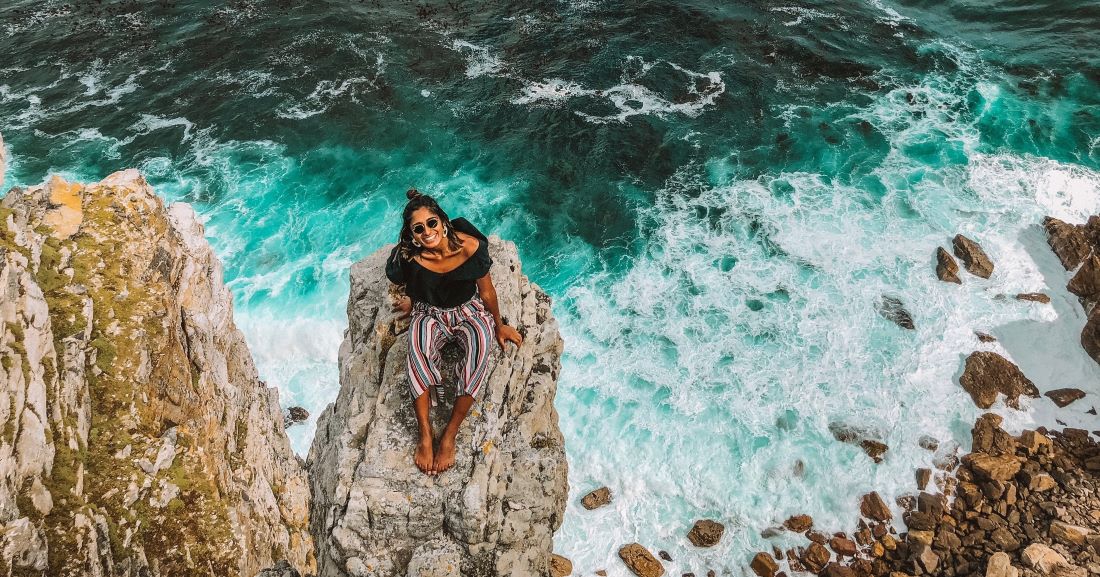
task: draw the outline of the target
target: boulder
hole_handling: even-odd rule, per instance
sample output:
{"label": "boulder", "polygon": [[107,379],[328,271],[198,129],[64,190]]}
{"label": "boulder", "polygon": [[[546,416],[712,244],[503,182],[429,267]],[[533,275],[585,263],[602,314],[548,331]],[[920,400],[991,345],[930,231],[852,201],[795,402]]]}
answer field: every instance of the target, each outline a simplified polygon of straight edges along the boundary
{"label": "boulder", "polygon": [[964,370],[959,383],[971,396],[978,408],[989,409],[996,400],[999,393],[1005,395],[1007,404],[1011,407],[1019,409],[1019,395],[1038,397],[1039,392],[1035,385],[1025,376],[1015,364],[995,352],[987,351],[975,351],[966,359]]}
{"label": "boulder", "polygon": [[1031,292],[1027,293],[1019,293],[1015,295],[1016,300],[1036,302],[1047,304],[1051,301],[1050,297],[1044,293],[1038,292]]}
{"label": "boulder", "polygon": [[884,456],[890,447],[884,443],[870,439],[865,439],[860,444],[860,446],[869,457],[876,463],[880,463],[884,460]]}
{"label": "boulder", "polygon": [[1076,226],[1048,216],[1044,219],[1043,224],[1048,236],[1048,244],[1059,259],[1063,267],[1068,271],[1077,267],[1091,253],[1091,247],[1087,238],[1082,229]]}
{"label": "boulder", "polygon": [[967,271],[976,276],[988,279],[992,274],[994,267],[992,262],[978,243],[958,233],[953,240],[953,248],[955,256],[962,260]]}
{"label": "boulder", "polygon": [[863,516],[876,521],[887,522],[892,519],[892,513],[887,505],[877,492],[872,492],[863,496],[861,502],[860,511]]}
{"label": "boulder", "polygon": [[1059,408],[1063,408],[1085,396],[1085,392],[1079,389],[1073,388],[1064,388],[1048,391],[1044,395],[1051,399]]}
{"label": "boulder", "polygon": [[1049,574],[1056,568],[1068,565],[1067,560],[1061,555],[1043,543],[1032,543],[1025,548],[1021,554],[1021,560],[1028,567],[1036,570],[1044,574]]}
{"label": "boulder", "polygon": [[705,519],[696,521],[686,537],[697,547],[711,547],[717,544],[720,540],[724,531],[724,525],[715,521]]}
{"label": "boulder", "polygon": [[1018,438],[1018,443],[1028,454],[1033,455],[1046,450],[1051,450],[1053,447],[1053,443],[1050,438],[1045,435],[1034,430],[1024,430]]}
{"label": "boulder", "polygon": [[750,564],[750,566],[754,573],[760,577],[774,577],[779,568],[777,563],[772,556],[765,552],[760,552],[755,555]]}
{"label": "boulder", "polygon": [[876,303],[876,311],[884,318],[893,322],[902,328],[909,330],[916,329],[911,315],[900,299],[891,296],[883,295],[880,300]]}
{"label": "boulder", "polygon": [[663,565],[646,549],[638,543],[631,543],[619,549],[619,556],[631,571],[639,577],[661,577],[665,572]]}
{"label": "boulder", "polygon": [[930,469],[926,468],[917,468],[915,475],[918,490],[922,491],[926,489],[929,482],[930,482],[932,473]]}
{"label": "boulder", "polygon": [[1014,438],[999,427],[1003,421],[1002,417],[993,413],[985,413],[977,419],[972,430],[972,451],[998,456],[1003,455],[1015,455],[1017,444]]}
{"label": "boulder", "polygon": [[1017,568],[1011,565],[1011,559],[1008,554],[1001,552],[997,552],[989,557],[986,568],[985,577],[1018,577],[1019,571]]}
{"label": "boulder", "polygon": [[830,548],[839,556],[854,556],[858,550],[856,543],[852,540],[846,537],[840,536],[834,536],[829,542]]}
{"label": "boulder", "polygon": [[919,544],[914,548],[910,550],[910,555],[915,565],[922,569],[925,573],[935,574],[941,560],[939,555],[935,553],[929,545],[925,544]]}
{"label": "boulder", "polygon": [[585,509],[592,510],[606,505],[610,503],[612,499],[611,493],[609,487],[601,487],[586,494],[582,499],[582,505]]}
{"label": "boulder", "polygon": [[963,463],[967,465],[979,479],[1005,482],[1013,478],[1020,469],[1021,464],[1013,455],[996,456],[979,453],[970,453],[963,457]]}
{"label": "boulder", "polygon": [[1087,542],[1087,538],[1093,532],[1089,529],[1084,527],[1073,525],[1060,521],[1055,520],[1051,522],[1049,532],[1052,538],[1065,544],[1076,546],[1084,546]]}
{"label": "boulder", "polygon": [[801,563],[812,572],[819,573],[828,563],[831,556],[828,550],[821,543],[813,542],[804,550],[800,558]]}
{"label": "boulder", "polygon": [[835,562],[830,564],[820,573],[821,577],[857,577],[858,573],[851,568]]}
{"label": "boulder", "polygon": [[566,577],[572,574],[573,570],[572,562],[568,559],[558,554],[553,554],[551,558],[550,567],[550,573],[551,577]]}
{"label": "boulder", "polygon": [[293,425],[305,422],[309,417],[310,413],[304,408],[295,406],[287,408],[283,412],[284,428],[288,428]]}
{"label": "boulder", "polygon": [[787,519],[784,523],[784,527],[791,531],[798,533],[804,533],[812,528],[813,524],[813,520],[811,516],[807,515],[796,515]]}
{"label": "boulder", "polygon": [[[409,560],[424,542],[438,543],[443,552],[453,543],[458,564],[484,576],[542,577],[550,572],[554,532],[561,525],[568,495],[567,463],[554,400],[563,344],[546,294],[523,275],[515,246],[492,235],[487,246],[494,262],[491,270],[501,313],[525,338],[522,346],[492,347],[487,378],[458,435],[455,466],[432,477],[418,470],[413,460],[418,431],[406,381],[407,321],[391,308],[390,285],[383,271],[391,247],[385,247],[351,267],[348,310],[349,326],[340,350],[340,389],[336,400],[320,414],[308,461],[313,494],[311,529],[317,541],[318,577],[345,577],[364,574],[380,577],[406,576]],[[441,432],[450,411],[455,370],[444,346],[442,374],[448,390],[432,413],[434,431]],[[423,555],[425,569],[432,558]]]}
{"label": "boulder", "polygon": [[953,257],[942,247],[938,247],[936,251],[936,261],[937,259],[936,272],[937,276],[941,281],[961,284],[961,280],[959,276],[959,266]]}

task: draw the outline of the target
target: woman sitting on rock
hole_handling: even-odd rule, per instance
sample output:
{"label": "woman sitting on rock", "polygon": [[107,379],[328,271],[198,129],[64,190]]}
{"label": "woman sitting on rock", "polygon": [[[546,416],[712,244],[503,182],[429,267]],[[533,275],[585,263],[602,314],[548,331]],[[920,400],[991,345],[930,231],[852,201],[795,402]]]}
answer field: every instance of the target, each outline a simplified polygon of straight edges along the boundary
{"label": "woman sitting on rock", "polygon": [[[391,282],[405,286],[406,296],[398,301],[396,308],[411,316],[409,329],[407,369],[420,436],[414,459],[418,468],[432,476],[454,465],[457,433],[489,371],[488,358],[493,338],[503,347],[508,340],[520,346],[522,338],[517,331],[502,321],[493,284],[489,272],[492,261],[489,255],[487,238],[464,218],[449,219],[433,198],[413,189],[408,191],[399,241],[387,261],[386,274]],[[441,385],[439,367],[441,345],[455,338],[466,352],[458,367],[458,391],[451,417],[440,441],[438,452],[433,450],[433,433],[429,415],[429,405],[434,404],[430,390]]]}

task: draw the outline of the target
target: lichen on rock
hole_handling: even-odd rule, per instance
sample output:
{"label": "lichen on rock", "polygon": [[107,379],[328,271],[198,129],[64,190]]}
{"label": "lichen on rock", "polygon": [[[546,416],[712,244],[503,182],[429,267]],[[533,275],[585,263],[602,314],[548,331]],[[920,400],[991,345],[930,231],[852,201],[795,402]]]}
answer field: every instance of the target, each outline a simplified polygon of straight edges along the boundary
{"label": "lichen on rock", "polygon": [[[406,377],[407,325],[391,308],[391,286],[383,273],[388,247],[352,266],[348,308],[349,328],[340,351],[340,393],[319,417],[308,463],[314,498],[311,523],[317,544],[319,577],[437,575],[541,577],[550,573],[553,533],[562,523],[568,488],[564,444],[553,402],[563,344],[546,295],[522,274],[515,245],[490,236],[489,249],[494,261],[491,271],[502,315],[525,336],[524,345],[501,350],[494,344],[489,375],[458,436],[455,466],[434,478],[419,471],[412,460],[418,433]],[[434,431],[442,431],[454,388],[433,412]]]}
{"label": "lichen on rock", "polygon": [[292,452],[283,429],[276,391],[261,384],[241,333],[233,325],[231,300],[217,261],[191,208],[180,203],[167,208],[136,170],[114,173],[99,183],[84,185],[53,177],[44,186],[11,190],[0,203],[0,422],[5,427],[0,446],[0,492],[1,563],[11,572],[29,571],[59,577],[70,575],[252,575],[284,558],[305,572],[314,569],[308,523],[309,488],[301,462]]}

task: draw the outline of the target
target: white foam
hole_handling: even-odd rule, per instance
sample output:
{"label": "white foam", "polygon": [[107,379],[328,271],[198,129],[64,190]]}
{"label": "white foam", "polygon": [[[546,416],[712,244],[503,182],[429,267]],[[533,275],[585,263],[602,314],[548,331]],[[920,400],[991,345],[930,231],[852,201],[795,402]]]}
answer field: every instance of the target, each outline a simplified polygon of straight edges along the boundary
{"label": "white foam", "polygon": [[466,57],[467,63],[466,76],[471,79],[486,75],[497,75],[504,70],[503,61],[488,48],[464,40],[454,39],[451,45],[452,49],[461,53]]}

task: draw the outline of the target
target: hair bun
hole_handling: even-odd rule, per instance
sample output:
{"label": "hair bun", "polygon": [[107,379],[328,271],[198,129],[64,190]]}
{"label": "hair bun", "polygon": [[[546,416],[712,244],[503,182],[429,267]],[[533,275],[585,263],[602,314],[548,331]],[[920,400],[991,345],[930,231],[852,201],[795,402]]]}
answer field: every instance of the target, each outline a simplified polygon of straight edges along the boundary
{"label": "hair bun", "polygon": [[410,188],[406,193],[407,199],[412,200],[423,195],[415,188]]}

